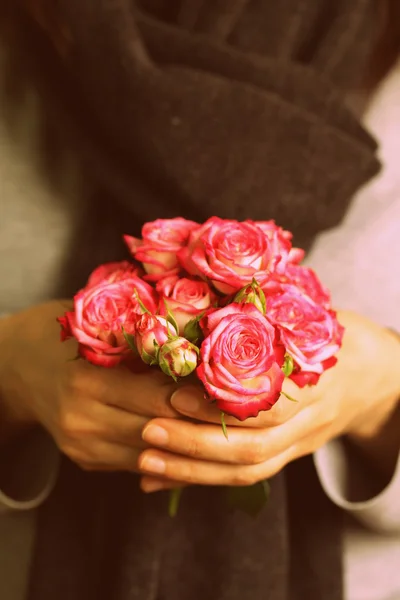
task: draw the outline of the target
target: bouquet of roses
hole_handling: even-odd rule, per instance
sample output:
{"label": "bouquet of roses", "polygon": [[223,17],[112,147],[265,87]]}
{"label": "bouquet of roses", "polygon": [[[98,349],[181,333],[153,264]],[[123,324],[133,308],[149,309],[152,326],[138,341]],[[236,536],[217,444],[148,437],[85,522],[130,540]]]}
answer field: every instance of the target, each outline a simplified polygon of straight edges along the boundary
{"label": "bouquet of roses", "polygon": [[336,355],[341,345],[343,331],[330,304],[330,296],[311,269],[300,265],[305,253],[291,244],[292,235],[271,221],[258,222],[248,221],[240,222],[212,217],[202,225],[180,218],[150,222],[143,226],[141,240],[127,235],[124,239],[134,260],[101,265],[91,274],[85,287],[74,297],[74,310],[59,318],[62,329],[62,340],[73,337],[77,340],[80,357],[102,367],[113,367],[121,363],[133,366],[141,361],[177,380],[193,373],[204,387],[206,401],[215,403],[220,410],[223,429],[226,436],[224,414],[230,415],[242,421],[272,407],[279,399],[285,377],[292,379],[299,387],[316,384],[322,373],[337,362]]}

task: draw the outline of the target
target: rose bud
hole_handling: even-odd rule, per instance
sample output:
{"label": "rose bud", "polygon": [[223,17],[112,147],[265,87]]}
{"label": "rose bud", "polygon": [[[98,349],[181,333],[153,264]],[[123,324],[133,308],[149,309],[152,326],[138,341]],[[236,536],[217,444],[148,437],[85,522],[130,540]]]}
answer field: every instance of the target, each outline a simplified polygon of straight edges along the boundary
{"label": "rose bud", "polygon": [[253,304],[264,316],[266,313],[266,302],[265,295],[263,291],[254,278],[251,284],[243,287],[236,295],[232,302],[242,304],[249,303]]}
{"label": "rose bud", "polygon": [[148,364],[154,364],[160,347],[168,341],[171,336],[177,336],[177,332],[175,328],[166,318],[148,313],[144,313],[137,321],[135,327],[135,341],[138,352],[144,362]]}
{"label": "rose bud", "polygon": [[158,358],[159,365],[164,373],[174,378],[183,377],[190,375],[195,370],[197,366],[199,350],[196,346],[184,338],[182,337],[177,337],[169,341],[160,348]]}

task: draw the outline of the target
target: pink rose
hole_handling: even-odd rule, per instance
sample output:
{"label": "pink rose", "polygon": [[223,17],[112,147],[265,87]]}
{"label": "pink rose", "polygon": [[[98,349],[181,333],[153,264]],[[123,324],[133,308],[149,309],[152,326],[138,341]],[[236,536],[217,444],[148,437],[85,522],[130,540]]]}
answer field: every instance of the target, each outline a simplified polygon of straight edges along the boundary
{"label": "pink rose", "polygon": [[300,265],[288,264],[283,274],[274,275],[263,287],[265,295],[284,291],[287,285],[293,285],[309,296],[315,302],[325,308],[329,308],[331,303],[330,293],[328,289],[324,287],[315,272],[310,268]]}
{"label": "pink rose", "polygon": [[115,366],[128,357],[131,351],[123,333],[123,328],[130,334],[134,333],[137,316],[143,312],[141,304],[155,313],[157,305],[157,299],[154,291],[147,283],[136,277],[111,283],[106,281],[95,286],[81,290],[74,298],[74,312],[68,312],[58,320],[62,328],[61,337],[62,341],[73,336],[79,343],[79,355],[94,364],[107,367]]}
{"label": "pink rose", "polygon": [[252,304],[231,304],[210,314],[206,318],[205,329],[209,334],[202,343],[200,353],[201,363],[197,370],[198,377],[203,383],[211,399],[215,400],[220,410],[241,420],[257,416],[260,411],[270,409],[279,398],[284,378],[282,367],[285,351],[278,338],[276,329],[260,311]]}
{"label": "pink rose", "polygon": [[175,276],[163,279],[157,285],[157,290],[160,296],[160,314],[165,315],[169,309],[178,323],[179,333],[183,334],[185,326],[191,319],[209,309],[216,300],[215,294],[211,291],[209,286],[206,282],[187,278],[179,278]]}
{"label": "pink rose", "polygon": [[336,364],[337,360],[335,356],[341,346],[344,329],[338,322],[334,311],[326,309],[315,302],[295,286],[287,286],[284,292],[266,297],[267,317],[278,326],[282,342],[295,362],[295,368],[291,378],[300,388],[307,384],[315,384],[323,372]]}
{"label": "pink rose", "polygon": [[199,350],[196,346],[183,337],[177,337],[165,343],[160,349],[158,356],[158,360],[160,368],[166,375],[170,376],[176,380],[179,377],[185,377],[191,374],[197,367]]}
{"label": "pink rose", "polygon": [[283,271],[288,263],[298,263],[302,261],[305,254],[304,250],[297,248],[293,248],[291,242],[293,236],[292,233],[276,225],[275,220],[271,220],[267,221],[256,221],[255,223],[264,233],[270,240],[273,250],[274,255],[281,256],[281,260],[277,268],[279,272]]}
{"label": "pink rose", "polygon": [[172,219],[160,219],[145,224],[142,229],[142,239],[138,239],[127,235],[123,237],[132,255],[136,260],[142,263],[147,274],[146,279],[152,281],[156,281],[163,277],[179,273],[180,267],[177,255],[180,250],[187,244],[190,233],[199,227],[197,223],[179,217]]}
{"label": "pink rose", "polygon": [[145,313],[136,321],[135,328],[135,341],[138,352],[145,363],[151,364],[157,356],[159,348],[168,341],[169,336],[177,336],[178,333],[173,325],[167,322],[165,318],[161,316],[157,316],[149,313]]}
{"label": "pink rose", "polygon": [[266,282],[271,272],[275,271],[282,259],[282,255],[274,253],[276,246],[270,238],[254,223],[250,221],[240,222],[211,217],[200,229],[195,231],[191,236],[188,247],[181,251],[179,257],[182,264],[187,271],[211,280],[216,289],[224,294],[232,294],[251,282],[254,277],[261,286]]}
{"label": "pink rose", "polygon": [[127,261],[122,261],[120,262],[111,262],[103,264],[96,268],[91,274],[86,285],[86,288],[95,286],[102,282],[108,281],[110,283],[130,278],[130,277],[139,275],[140,271],[138,267]]}

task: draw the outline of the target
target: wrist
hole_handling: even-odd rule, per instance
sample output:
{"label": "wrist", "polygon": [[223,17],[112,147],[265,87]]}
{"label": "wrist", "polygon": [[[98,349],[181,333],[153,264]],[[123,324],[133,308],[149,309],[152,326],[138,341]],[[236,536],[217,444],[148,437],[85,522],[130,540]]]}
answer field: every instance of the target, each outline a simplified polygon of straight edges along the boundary
{"label": "wrist", "polygon": [[3,397],[0,397],[0,445],[7,442],[11,439],[32,428],[35,424],[34,418],[25,413],[26,412],[15,407],[10,407]]}
{"label": "wrist", "polygon": [[0,419],[0,444],[7,442],[11,438],[33,426],[34,422],[33,418],[21,403],[19,394],[13,392],[18,386],[14,362],[10,355],[9,342],[10,324],[8,319],[2,319],[0,322]]}
{"label": "wrist", "polygon": [[391,403],[379,416],[378,423],[372,424],[373,418],[369,423],[349,431],[346,437],[351,445],[384,477],[385,481],[390,481],[398,459],[400,448],[400,402],[398,399]]}
{"label": "wrist", "polygon": [[347,431],[346,436],[350,443],[378,468],[381,473],[390,477],[395,467],[400,449],[400,338],[398,334],[390,330],[384,330],[387,341],[387,349],[384,362],[387,370],[379,374],[379,392],[380,402],[374,405],[374,409],[361,416]]}
{"label": "wrist", "polygon": [[[19,312],[4,318],[0,319],[0,444],[34,426],[37,422],[34,411],[37,365],[33,358],[40,360],[43,333],[50,328],[52,335],[56,336],[56,317],[63,313],[65,309],[65,302],[53,301],[38,307]],[[54,335],[53,328],[49,327],[54,320]]]}

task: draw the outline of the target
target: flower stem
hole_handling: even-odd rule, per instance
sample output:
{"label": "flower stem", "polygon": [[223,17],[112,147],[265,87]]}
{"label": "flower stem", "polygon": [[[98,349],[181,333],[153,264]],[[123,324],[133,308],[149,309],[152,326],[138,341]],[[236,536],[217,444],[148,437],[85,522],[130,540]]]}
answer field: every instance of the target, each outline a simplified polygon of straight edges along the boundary
{"label": "flower stem", "polygon": [[289,400],[293,402],[298,402],[298,400],[294,398],[285,392],[281,391],[282,396],[283,395]]}
{"label": "flower stem", "polygon": [[183,488],[175,488],[170,491],[169,500],[169,505],[168,509],[169,515],[172,518],[176,516],[178,512],[181,494],[182,494]]}
{"label": "flower stem", "polygon": [[228,433],[226,424],[225,419],[225,415],[222,411],[221,413],[221,420],[222,430],[225,437],[228,441]]}

